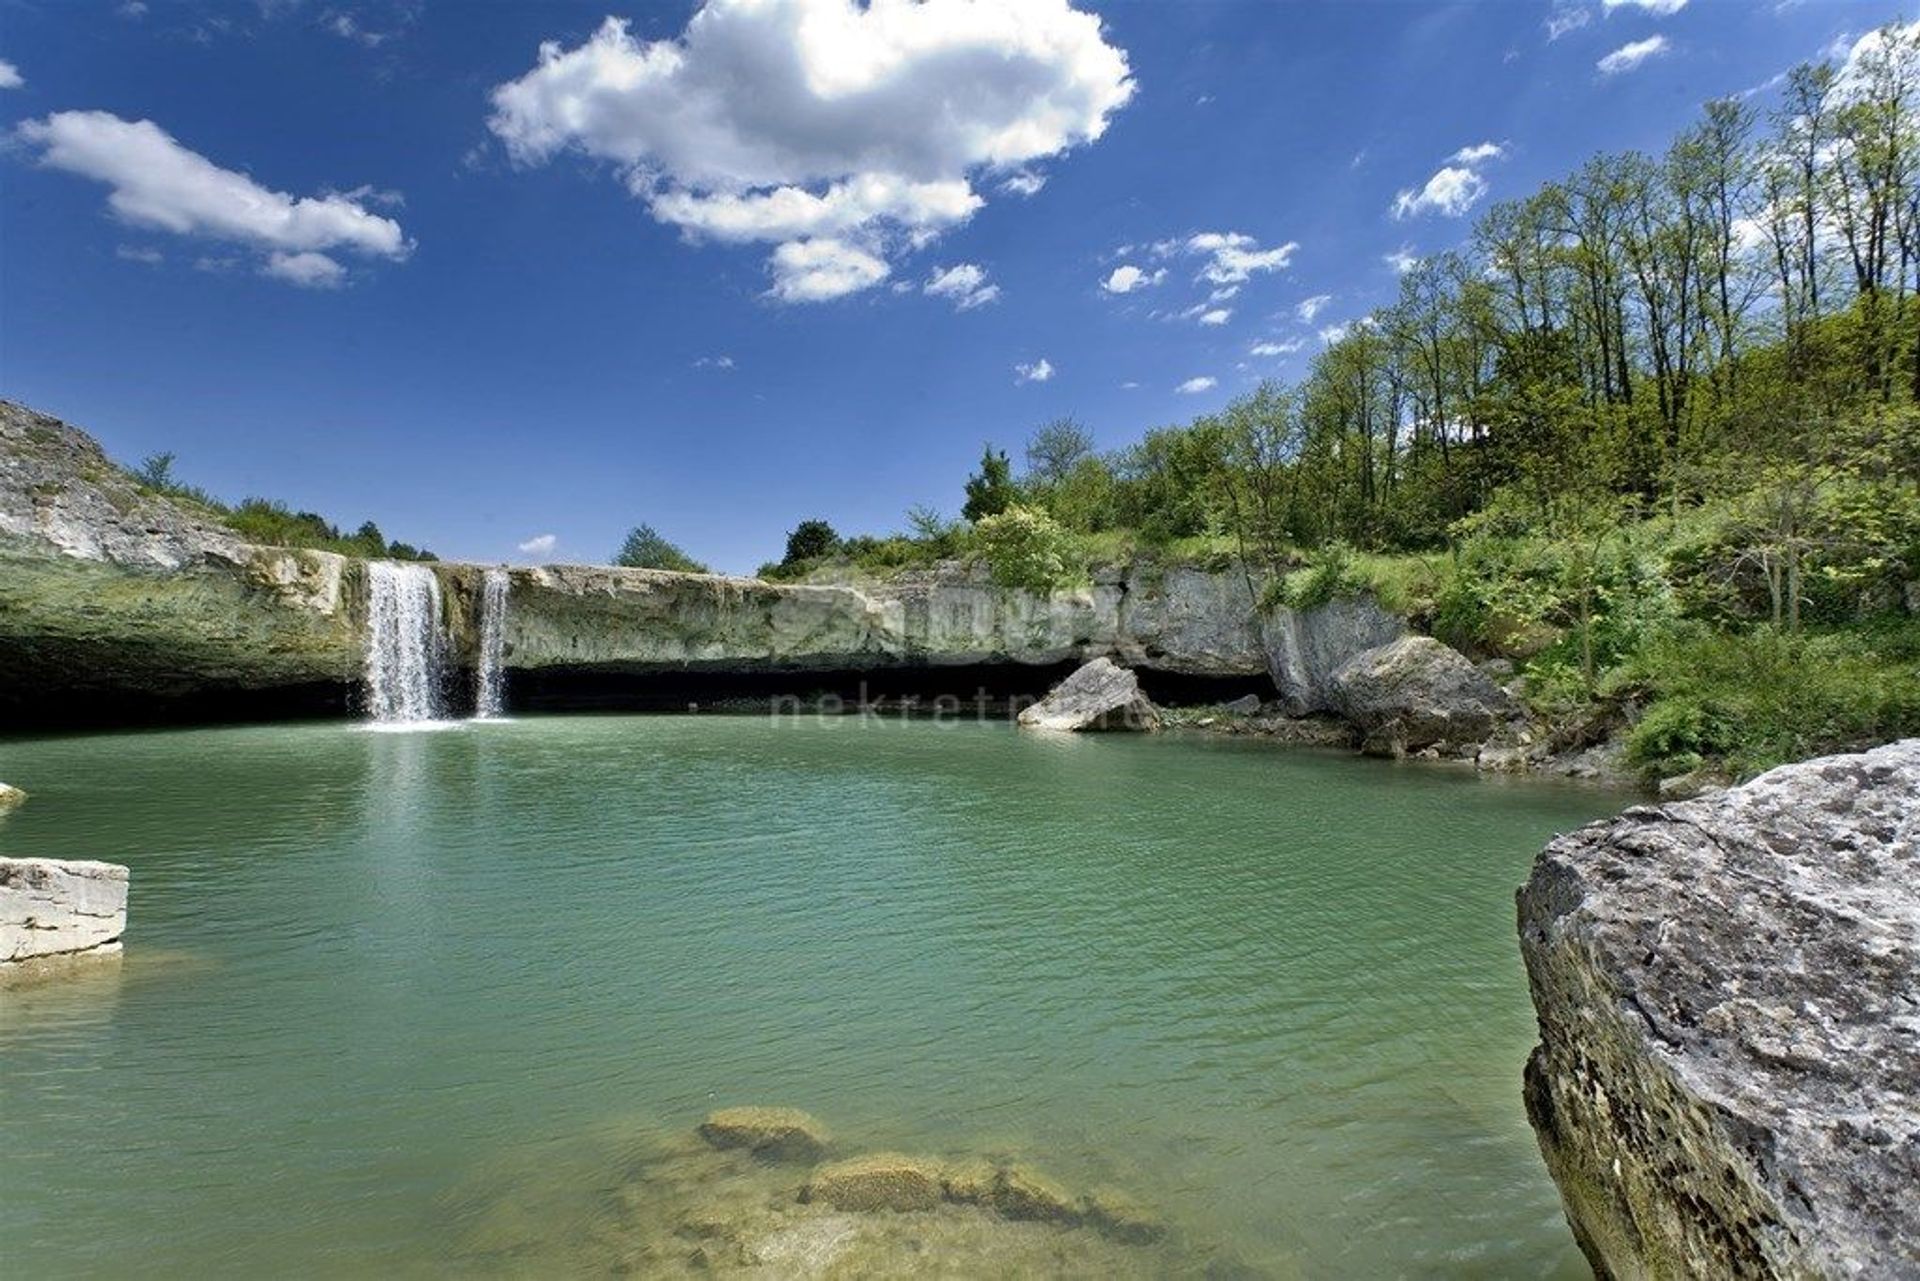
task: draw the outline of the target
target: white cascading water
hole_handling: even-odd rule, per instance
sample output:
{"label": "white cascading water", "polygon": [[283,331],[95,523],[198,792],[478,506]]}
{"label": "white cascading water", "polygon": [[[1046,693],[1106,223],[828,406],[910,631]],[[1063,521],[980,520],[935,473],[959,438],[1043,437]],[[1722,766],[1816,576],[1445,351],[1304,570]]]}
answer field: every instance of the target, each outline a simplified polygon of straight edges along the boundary
{"label": "white cascading water", "polygon": [[443,651],[441,590],[436,575],[424,565],[377,561],[369,563],[369,632],[365,671],[370,715],[377,724],[433,723],[445,715],[441,676]]}
{"label": "white cascading water", "polygon": [[509,580],[505,568],[489,568],[484,574],[479,616],[479,639],[475,681],[475,718],[483,720],[501,719],[505,712],[505,626]]}

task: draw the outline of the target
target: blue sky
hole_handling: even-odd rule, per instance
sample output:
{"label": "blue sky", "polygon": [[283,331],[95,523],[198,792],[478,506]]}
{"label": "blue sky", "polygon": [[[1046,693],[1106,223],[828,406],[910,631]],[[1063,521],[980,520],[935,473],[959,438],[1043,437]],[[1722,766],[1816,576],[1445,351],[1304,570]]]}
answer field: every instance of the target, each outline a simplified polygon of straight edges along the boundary
{"label": "blue sky", "polygon": [[886,532],[917,502],[952,512],[984,440],[1014,449],[1044,420],[1071,413],[1111,447],[1217,407],[1264,376],[1298,377],[1327,330],[1393,298],[1393,256],[1458,245],[1484,206],[1567,172],[1595,150],[1662,147],[1708,97],[1750,90],[1901,11],[1871,4],[1643,0],[1639,3],[1081,3],[1035,0],[856,7],[847,0],[719,0],[675,4],[100,0],[0,0],[0,392],[89,428],[123,461],[171,449],[183,477],[231,499],[262,493],[467,560],[605,560],[629,525],[644,519],[717,568],[742,572],[778,555],[793,523],[822,515],[844,532]]}

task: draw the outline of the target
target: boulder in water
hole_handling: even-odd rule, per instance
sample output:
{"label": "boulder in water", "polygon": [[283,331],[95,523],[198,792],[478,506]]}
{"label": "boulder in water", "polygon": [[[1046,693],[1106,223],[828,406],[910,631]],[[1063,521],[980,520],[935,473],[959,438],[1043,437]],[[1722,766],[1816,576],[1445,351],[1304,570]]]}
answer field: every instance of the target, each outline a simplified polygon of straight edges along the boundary
{"label": "boulder in water", "polygon": [[999,1168],[983,1158],[973,1158],[950,1163],[943,1169],[941,1179],[943,1192],[947,1200],[960,1204],[991,1205],[999,1177]]}
{"label": "boulder in water", "polygon": [[1539,857],[1518,899],[1520,937],[1541,1035],[1525,1072],[1525,1106],[1577,1239],[1601,1276],[1819,1277],[1920,1276],[1920,1037],[1915,1036],[1920,957],[1920,738],[1857,754],[1822,758],[1774,770],[1742,786],[1673,805],[1636,808],[1553,841]]}
{"label": "boulder in water", "polygon": [[0,815],[18,807],[26,801],[28,795],[24,790],[4,783],[0,783]]}
{"label": "boulder in water", "polygon": [[1058,685],[1042,701],[1021,711],[1017,720],[1022,727],[1073,731],[1096,730],[1157,730],[1161,723],[1158,709],[1144,695],[1133,672],[1102,656],[1083,665]]}
{"label": "boulder in water", "polygon": [[128,869],[124,866],[88,860],[0,859],[0,970],[11,964],[51,957],[117,951],[126,926]]}
{"label": "boulder in water", "polygon": [[1352,656],[1334,675],[1334,696],[1339,712],[1365,735],[1364,749],[1374,754],[1399,755],[1428,748],[1456,750],[1479,744],[1518,711],[1511,698],[1456,651],[1431,637],[1410,635]]}
{"label": "boulder in water", "polygon": [[1144,1245],[1158,1240],[1165,1235],[1165,1223],[1153,1209],[1124,1191],[1113,1187],[1100,1187],[1088,1194],[1085,1205],[1086,1218],[1099,1231],[1110,1238],[1127,1244]]}
{"label": "boulder in water", "polygon": [[942,1169],[935,1161],[892,1153],[879,1153],[860,1156],[817,1167],[802,1190],[801,1199],[805,1203],[823,1202],[841,1211],[913,1211],[934,1209],[943,1199]]}
{"label": "boulder in water", "polygon": [[1082,1214],[1079,1203],[1062,1185],[1045,1174],[1024,1165],[1013,1165],[1001,1170],[994,1192],[994,1207],[1008,1219],[1049,1221],[1072,1225],[1081,1222]]}
{"label": "boulder in water", "polygon": [[761,1159],[810,1163],[819,1159],[827,1146],[828,1136],[824,1127],[805,1111],[783,1107],[742,1106],[717,1110],[709,1114],[699,1128],[700,1135],[716,1148],[746,1149]]}

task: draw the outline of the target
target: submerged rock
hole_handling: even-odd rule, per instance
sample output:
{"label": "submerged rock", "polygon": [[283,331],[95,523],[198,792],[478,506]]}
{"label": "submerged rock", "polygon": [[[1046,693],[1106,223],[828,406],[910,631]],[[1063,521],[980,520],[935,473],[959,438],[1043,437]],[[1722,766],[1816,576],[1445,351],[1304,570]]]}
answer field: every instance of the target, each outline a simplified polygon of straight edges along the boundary
{"label": "submerged rock", "polygon": [[762,1159],[810,1163],[820,1158],[828,1143],[827,1131],[817,1120],[804,1111],[783,1107],[742,1106],[717,1110],[709,1114],[699,1128],[699,1133],[714,1147],[724,1149],[744,1148]]}
{"label": "submerged rock", "polygon": [[1048,1221],[1071,1225],[1081,1222],[1082,1215],[1079,1202],[1062,1185],[1043,1173],[1021,1164],[1002,1169],[994,1191],[993,1204],[1000,1214],[1010,1219]]}
{"label": "submerged rock", "polygon": [[1635,809],[1552,842],[1518,896],[1520,935],[1542,1039],[1526,1066],[1525,1105],[1579,1243],[1602,1276],[1920,1276],[1920,784],[1920,739],[1865,752],[1805,761],[1703,799]]}
{"label": "submerged rock", "polygon": [[21,806],[27,799],[28,795],[24,790],[4,783],[0,783],[0,815]]}
{"label": "submerged rock", "polygon": [[816,1168],[802,1192],[802,1202],[822,1202],[844,1211],[912,1211],[932,1209],[943,1200],[942,1171],[937,1161],[891,1153],[877,1153],[852,1158]]}
{"label": "submerged rock", "polygon": [[1152,730],[1160,728],[1160,713],[1141,690],[1135,674],[1105,658],[1097,658],[1074,671],[1040,702],[1020,712],[1017,722],[1023,727],[1058,730]]}
{"label": "submerged rock", "polygon": [[125,866],[88,860],[0,859],[0,966],[43,958],[117,950],[126,925],[128,870]]}
{"label": "submerged rock", "polygon": [[1154,1210],[1124,1191],[1109,1186],[1096,1189],[1087,1196],[1085,1206],[1087,1220],[1105,1236],[1127,1244],[1144,1245],[1157,1241],[1165,1235],[1166,1224]]}
{"label": "submerged rock", "polygon": [[1511,699],[1461,654],[1432,637],[1409,635],[1353,656],[1334,674],[1334,696],[1339,711],[1365,735],[1364,749],[1375,755],[1401,755],[1426,749],[1457,750],[1479,744],[1518,711]]}

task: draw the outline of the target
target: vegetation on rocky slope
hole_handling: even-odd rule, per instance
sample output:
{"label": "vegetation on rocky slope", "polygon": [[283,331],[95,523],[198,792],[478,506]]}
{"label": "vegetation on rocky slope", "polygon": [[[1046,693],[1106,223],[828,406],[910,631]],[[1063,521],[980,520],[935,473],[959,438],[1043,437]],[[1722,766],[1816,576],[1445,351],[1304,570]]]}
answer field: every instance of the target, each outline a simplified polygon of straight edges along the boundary
{"label": "vegetation on rocky slope", "polygon": [[[949,558],[984,560],[1002,581],[1083,576],[1088,565],[1150,556],[1241,561],[1264,604],[1310,604],[1365,587],[1472,655],[1515,660],[1534,708],[1576,734],[1592,724],[1630,725],[1633,758],[1654,773],[1715,763],[1742,774],[1794,756],[1920,731],[1920,149],[1920,37],[1894,26],[1848,78],[1826,64],[1796,69],[1779,112],[1763,120],[1743,100],[1715,100],[1664,154],[1598,155],[1568,178],[1488,209],[1465,250],[1422,260],[1404,275],[1399,300],[1331,337],[1300,385],[1266,382],[1220,411],[1102,455],[1078,423],[1052,422],[1031,438],[1023,476],[992,446],[966,487],[963,520],[915,511],[906,534],[845,540],[828,556],[769,568],[785,579],[847,570],[883,575]],[[994,537],[1015,512],[1021,538]]]}

